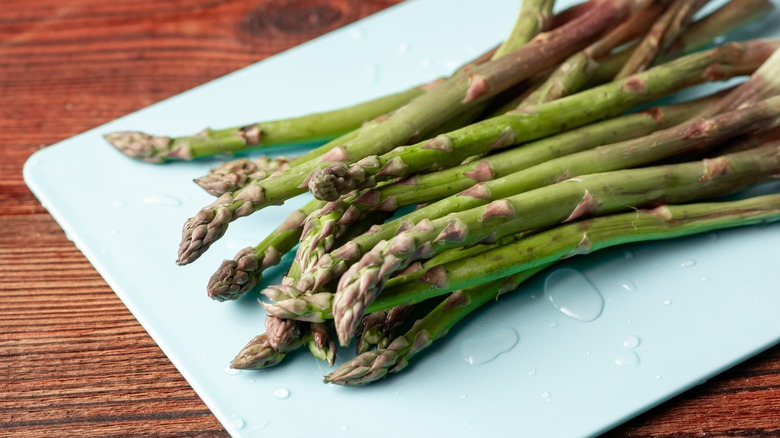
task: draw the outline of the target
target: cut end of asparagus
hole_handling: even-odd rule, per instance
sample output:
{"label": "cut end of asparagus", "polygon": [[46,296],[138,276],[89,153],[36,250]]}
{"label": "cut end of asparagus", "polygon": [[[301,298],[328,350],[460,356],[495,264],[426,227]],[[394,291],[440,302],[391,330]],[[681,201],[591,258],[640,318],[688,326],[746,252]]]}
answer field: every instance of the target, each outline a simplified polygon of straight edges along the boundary
{"label": "cut end of asparagus", "polygon": [[365,180],[366,175],[362,167],[343,163],[334,163],[324,168],[314,172],[309,179],[308,186],[309,190],[315,198],[327,201],[335,201],[344,193],[351,191],[359,184]]}
{"label": "cut end of asparagus", "polygon": [[230,367],[234,369],[260,369],[270,367],[279,364],[285,356],[285,353],[279,351],[271,347],[268,336],[264,333],[253,338],[238,354],[230,363]]}
{"label": "cut end of asparagus", "polygon": [[124,154],[130,157],[153,163],[162,163],[173,160],[191,160],[192,156],[189,145],[184,142],[173,142],[171,138],[162,136],[154,136],[141,132],[116,132],[105,135],[104,138],[117,149]]}

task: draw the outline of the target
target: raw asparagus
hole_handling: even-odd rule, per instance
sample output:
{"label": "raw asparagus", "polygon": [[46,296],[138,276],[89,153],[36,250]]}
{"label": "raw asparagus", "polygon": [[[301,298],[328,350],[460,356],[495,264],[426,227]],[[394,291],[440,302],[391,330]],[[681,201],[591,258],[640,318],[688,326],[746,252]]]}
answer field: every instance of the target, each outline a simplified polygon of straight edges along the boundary
{"label": "raw asparagus", "polygon": [[604,214],[660,202],[680,202],[727,193],[775,176],[780,168],[780,145],[769,146],[696,162],[593,174],[572,178],[560,183],[494,201],[485,206],[459,212],[440,219],[422,221],[413,228],[377,245],[341,276],[333,303],[332,310],[340,345],[348,344],[368,305],[377,297],[388,277],[394,272],[405,267],[415,259],[426,258],[449,248],[471,245],[524,231],[537,229],[597,214]]}
{"label": "raw asparagus", "polygon": [[185,222],[179,252],[178,263],[182,265],[192,262],[226,231],[228,224],[235,219],[248,215],[266,206],[280,203],[305,191],[311,173],[333,162],[352,162],[367,156],[383,153],[436,126],[458,114],[484,101],[528,77],[551,66],[585,46],[600,33],[621,20],[646,0],[604,0],[598,2],[583,15],[560,27],[535,38],[533,42],[503,57],[472,68],[467,74],[457,74],[412,101],[391,115],[383,122],[363,131],[353,140],[335,148],[319,158],[302,163],[277,177],[247,186],[235,193],[223,195],[213,203],[201,209],[199,213]]}
{"label": "raw asparagus", "polygon": [[[379,181],[425,171],[433,167],[448,167],[458,163],[466,157],[551,135],[559,131],[583,125],[605,117],[613,116],[636,105],[646,102],[708,79],[717,79],[751,73],[763,63],[780,44],[780,40],[761,40],[742,43],[732,43],[707,51],[692,54],[633,76],[527,109],[492,118],[415,145],[398,148],[384,155],[368,157],[353,164],[333,163],[312,178],[320,181],[309,188],[322,188],[327,180],[339,184],[322,192],[313,191],[314,196],[320,198],[334,192],[347,192],[359,187],[370,186]],[[339,175],[336,179],[326,177],[330,172]]]}
{"label": "raw asparagus", "polygon": [[287,119],[255,123],[250,125],[216,130],[206,129],[196,135],[180,137],[155,136],[140,132],[116,132],[105,135],[106,140],[123,153],[131,157],[154,163],[182,160],[191,160],[218,154],[230,154],[256,149],[282,145],[309,143],[331,139],[347,133],[360,127],[362,123],[396,109],[424,93],[425,86],[417,86],[404,91],[341,109]]}
{"label": "raw asparagus", "polygon": [[[504,177],[513,173],[558,157],[568,155],[597,146],[623,141],[649,134],[658,129],[668,128],[686,120],[709,103],[709,98],[670,107],[658,107],[592,124],[499,153],[474,162],[437,172],[416,176],[399,183],[365,191],[357,198],[334,201],[344,213],[334,227],[347,226],[366,212],[374,209],[391,211],[403,206],[434,202],[467,189],[475,184]],[[297,286],[302,291],[316,291],[334,277],[337,265],[343,265],[342,261],[319,248],[316,260],[311,259],[301,275],[301,280]],[[366,251],[380,240],[390,238],[402,224],[410,220],[414,223],[427,217],[431,218],[433,206],[428,206],[406,216],[381,225],[371,233],[358,237],[354,242],[361,252]],[[326,241],[323,231],[333,228],[323,226],[318,228],[312,227],[309,232],[317,232],[316,240]]]}
{"label": "raw asparagus", "polygon": [[[502,294],[516,289],[521,282],[558,260],[572,253],[579,254],[588,253],[611,246],[633,242],[674,238],[721,229],[776,221],[780,220],[780,195],[775,194],[731,202],[664,206],[649,210],[606,216],[569,224],[531,237],[502,252],[475,262],[490,271],[473,282],[477,284],[454,292],[424,318],[416,322],[412,329],[394,341],[385,349],[367,352],[344,364],[325,378],[326,382],[348,385],[364,384],[384,378],[386,374],[401,371],[412,357],[446,334],[451,327],[467,315]],[[514,269],[501,272],[492,271],[490,267],[504,255],[514,258]],[[471,268],[471,274],[480,272]],[[447,287],[435,293],[451,289]],[[516,272],[508,275],[504,272]]]}

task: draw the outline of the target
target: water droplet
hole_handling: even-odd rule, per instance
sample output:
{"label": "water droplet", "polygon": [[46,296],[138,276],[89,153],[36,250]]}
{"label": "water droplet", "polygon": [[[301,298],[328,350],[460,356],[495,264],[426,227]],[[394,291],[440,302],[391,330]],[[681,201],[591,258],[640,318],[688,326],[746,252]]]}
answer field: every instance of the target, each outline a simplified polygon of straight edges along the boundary
{"label": "water droplet", "polygon": [[625,251],[624,254],[624,258],[627,260],[632,260],[636,257],[635,256],[632,252],[628,251]]}
{"label": "water droplet", "polygon": [[694,260],[689,260],[682,262],[680,265],[680,267],[685,268],[692,267],[696,265],[696,261]]}
{"label": "water droplet", "polygon": [[531,368],[528,372],[527,374],[530,376],[532,376],[536,374],[537,372],[538,371],[534,368]]}
{"label": "water droplet", "polygon": [[639,364],[639,356],[634,352],[623,352],[615,355],[614,363],[619,366],[635,366]]}
{"label": "water droplet", "polygon": [[672,301],[669,299],[665,299],[663,302],[664,305],[668,305],[667,306],[672,304]]}
{"label": "water droplet", "polygon": [[72,111],[74,107],[73,104],[68,102],[69,103],[65,103],[64,108],[67,111]]}
{"label": "water droplet", "polygon": [[286,399],[289,397],[290,393],[288,389],[281,387],[273,390],[272,394],[275,398],[280,399]]}
{"label": "water droplet", "polygon": [[240,370],[232,368],[228,366],[226,366],[223,370],[225,374],[230,375],[235,375],[239,374]]}
{"label": "water droplet", "polygon": [[396,391],[395,390],[394,395],[396,395],[396,396],[401,394],[401,391]]}
{"label": "water droplet", "polygon": [[631,319],[627,319],[626,322],[626,324],[631,324],[632,320]]}
{"label": "water droplet", "polygon": [[349,429],[349,426],[347,425],[343,425],[339,428],[343,431],[345,431]]}
{"label": "water droplet", "polygon": [[632,349],[637,348],[640,344],[640,339],[636,336],[632,335],[627,337],[623,340],[623,346],[626,348]]}
{"label": "water droplet", "polygon": [[627,291],[632,292],[636,290],[636,287],[634,283],[629,280],[623,280],[620,285],[623,289]]}
{"label": "water droplet", "polygon": [[573,269],[560,269],[553,272],[546,278],[544,288],[546,296],[552,304],[566,316],[584,322],[594,321],[601,313],[604,303],[602,296],[583,274]]}
{"label": "water droplet", "polygon": [[229,422],[229,426],[234,429],[239,430],[243,428],[245,424],[244,420],[242,418],[236,417],[232,417]]}
{"label": "water droplet", "polygon": [[121,207],[126,205],[126,201],[122,200],[116,200],[118,201],[113,201],[111,205],[114,207]]}
{"label": "water droplet", "polygon": [[480,336],[472,334],[461,343],[460,349],[461,355],[465,361],[472,365],[481,365],[492,361],[502,354],[508,352],[514,348],[519,340],[519,334],[513,329],[504,327],[492,333]]}
{"label": "water droplet", "polygon": [[266,420],[260,420],[255,427],[254,427],[246,432],[250,433],[263,429],[268,426],[269,422]]}
{"label": "water droplet", "polygon": [[704,281],[708,281],[709,279],[709,278],[705,276],[706,277],[702,277],[701,280]]}
{"label": "water droplet", "polygon": [[117,230],[115,229],[111,229],[107,231],[109,232],[108,233],[112,235],[117,235],[121,233]]}
{"label": "water droplet", "polygon": [[551,401],[551,395],[549,391],[545,391],[541,393],[541,397],[546,401]]}
{"label": "water droplet", "polygon": [[466,394],[461,394],[460,397],[460,399],[465,399],[469,396]]}
{"label": "water droplet", "polygon": [[181,206],[181,201],[177,198],[169,195],[161,194],[152,194],[144,197],[143,203],[150,205],[172,207]]}
{"label": "water droplet", "polygon": [[726,39],[725,37],[721,35],[714,38],[713,41],[716,44],[721,44],[726,41]]}
{"label": "water droplet", "polygon": [[420,61],[420,67],[424,69],[426,69],[430,67],[432,65],[432,61],[430,59],[426,58],[425,58]]}
{"label": "water droplet", "polygon": [[558,323],[556,322],[552,322],[549,326],[553,328],[558,327]]}
{"label": "water droplet", "polygon": [[410,45],[409,44],[405,42],[401,42],[398,46],[397,49],[400,54],[404,54],[408,53],[410,49]]}
{"label": "water droplet", "polygon": [[467,422],[463,422],[462,425],[465,426],[469,426],[469,422],[465,421]]}
{"label": "water droplet", "polygon": [[349,33],[349,37],[357,41],[361,40],[364,38],[364,34],[362,30],[358,29],[352,29]]}
{"label": "water droplet", "polygon": [[373,84],[377,83],[379,78],[379,68],[376,63],[370,62],[366,64],[365,68],[369,82]]}
{"label": "water droplet", "polygon": [[654,374],[654,379],[656,380],[660,380],[662,379],[662,375],[658,374],[656,374],[655,376]]}

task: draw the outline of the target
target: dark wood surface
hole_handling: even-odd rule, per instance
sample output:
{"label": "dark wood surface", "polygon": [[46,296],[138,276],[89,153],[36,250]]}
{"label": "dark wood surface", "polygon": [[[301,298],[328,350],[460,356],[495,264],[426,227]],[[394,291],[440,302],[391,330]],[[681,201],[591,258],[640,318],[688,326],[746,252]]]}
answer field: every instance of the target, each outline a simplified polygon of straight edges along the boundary
{"label": "dark wood surface", "polygon": [[[0,10],[0,435],[27,436],[161,435],[226,436],[226,432],[130,313],[24,185],[20,168],[34,151],[198,85],[397,3],[392,0],[2,0]],[[780,347],[776,347],[612,431],[614,436],[780,436]]]}

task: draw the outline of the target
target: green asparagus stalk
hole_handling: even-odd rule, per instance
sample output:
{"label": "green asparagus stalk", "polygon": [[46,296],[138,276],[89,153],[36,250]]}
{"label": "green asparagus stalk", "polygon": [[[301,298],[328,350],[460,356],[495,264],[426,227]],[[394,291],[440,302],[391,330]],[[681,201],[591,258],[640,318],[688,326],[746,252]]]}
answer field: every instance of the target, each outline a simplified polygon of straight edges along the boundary
{"label": "green asparagus stalk", "polygon": [[191,160],[218,154],[231,154],[257,149],[283,145],[307,143],[329,140],[359,128],[364,122],[397,109],[425,92],[425,86],[417,86],[407,90],[345,108],[286,119],[262,122],[240,127],[234,127],[216,130],[207,129],[193,136],[173,137],[155,136],[140,132],[118,132],[107,134],[105,139],[125,155],[153,163],[162,163],[170,161]]}
{"label": "green asparagus stalk", "polygon": [[552,16],[552,11],[555,1],[553,0],[523,0],[516,22],[510,34],[494,54],[493,59],[497,59],[518,49],[530,41],[545,29]]}
{"label": "green asparagus stalk", "polygon": [[187,220],[183,228],[178,260],[181,265],[192,262],[226,231],[228,224],[235,219],[248,215],[266,206],[280,203],[305,191],[311,173],[334,162],[352,162],[371,155],[381,154],[407,142],[410,138],[429,130],[458,114],[490,98],[536,73],[554,65],[586,45],[604,30],[619,22],[637,6],[645,4],[647,0],[602,0],[583,15],[556,29],[539,35],[532,42],[505,56],[474,67],[466,74],[457,74],[412,101],[370,129],[365,129],[354,139],[330,150],[319,158],[297,165],[277,177],[247,186],[237,192],[223,195],[213,203],[205,207],[195,216]]}
{"label": "green asparagus stalk", "polygon": [[[368,157],[350,165],[335,162],[313,177],[310,187],[315,197],[322,198],[329,193],[338,192],[344,193],[359,187],[371,186],[380,181],[426,171],[434,164],[439,167],[451,167],[466,157],[551,135],[564,128],[569,129],[617,114],[636,105],[646,102],[708,79],[720,79],[738,74],[750,73],[763,63],[778,45],[779,40],[762,40],[743,43],[731,43],[709,51],[695,53],[630,77],[524,110],[510,112],[437,137],[427,142],[398,148],[384,155]],[[317,191],[331,183],[336,185],[321,192]]]}
{"label": "green asparagus stalk", "polygon": [[[465,190],[478,183],[505,177],[519,171],[555,158],[571,154],[602,145],[620,142],[646,135],[660,129],[668,128],[686,120],[706,106],[711,100],[705,99],[674,106],[658,107],[592,124],[499,153],[471,163],[432,173],[415,176],[402,182],[364,191],[359,197],[334,201],[344,213],[334,227],[346,227],[368,211],[375,210],[393,211],[402,206],[434,202]],[[316,261],[312,258],[301,274],[301,280],[297,286],[302,291],[315,292],[338,274],[336,266],[345,266],[344,262],[323,249],[318,249]],[[374,232],[358,237],[354,242],[364,253],[380,240],[390,238],[409,217],[416,222],[430,216],[433,207],[425,207],[407,216],[394,220],[379,226]],[[325,226],[318,229],[311,228],[310,232],[317,232],[317,239],[324,242]]]}
{"label": "green asparagus stalk", "polygon": [[[652,210],[606,216],[569,224],[535,235],[483,258],[470,262],[470,273],[479,277],[459,284],[474,284],[454,292],[424,318],[416,322],[412,329],[394,341],[385,349],[367,352],[344,364],[326,377],[325,382],[347,385],[358,385],[372,382],[405,368],[411,358],[443,336],[460,320],[483,305],[496,299],[499,295],[516,289],[521,282],[558,260],[570,254],[588,253],[612,246],[634,242],[674,238],[721,229],[776,221],[780,220],[780,195],[775,194],[731,202],[660,206]],[[512,257],[513,268],[499,271],[490,270],[494,262],[502,262],[501,256]],[[454,284],[434,291],[438,295],[454,288]]]}
{"label": "green asparagus stalk", "polygon": [[693,16],[708,0],[674,0],[666,11],[654,24],[645,37],[633,51],[631,55],[615,79],[624,78],[644,70],[653,63],[657,56],[665,51],[666,47],[673,42],[690,22]]}
{"label": "green asparagus stalk", "polygon": [[[366,308],[378,295],[391,274],[417,259],[430,257],[449,248],[471,245],[521,232],[542,228],[596,214],[605,214],[661,202],[680,202],[723,194],[775,176],[780,168],[780,145],[772,145],[703,161],[679,164],[592,174],[569,179],[560,183],[494,201],[484,206],[462,211],[433,221],[427,220],[383,243],[378,244],[341,276],[333,304],[333,314],[339,341],[343,345],[348,344]],[[430,278],[431,283],[442,279]]]}
{"label": "green asparagus stalk", "polygon": [[566,59],[538,88],[522,100],[520,107],[545,103],[578,92],[587,84],[591,71],[598,65],[597,61],[606,56],[615,48],[645,33],[656,19],[663,13],[663,7],[658,3],[652,3],[640,11],[632,15],[629,19],[583,50]]}

